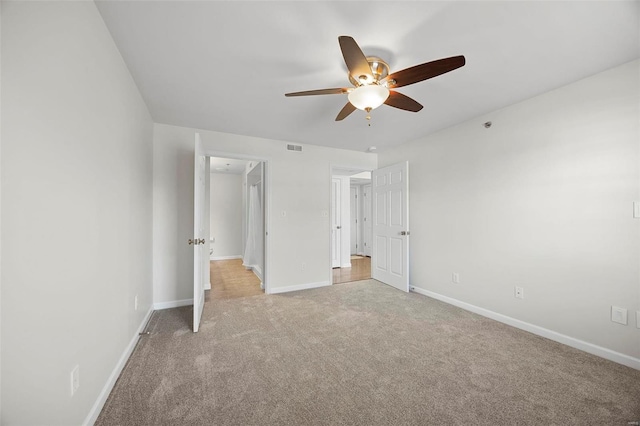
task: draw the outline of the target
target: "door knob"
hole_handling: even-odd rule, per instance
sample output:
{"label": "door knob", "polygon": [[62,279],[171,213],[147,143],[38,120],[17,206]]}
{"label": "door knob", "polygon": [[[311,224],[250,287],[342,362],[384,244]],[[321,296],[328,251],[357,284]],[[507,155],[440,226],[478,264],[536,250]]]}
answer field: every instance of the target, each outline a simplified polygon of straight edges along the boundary
{"label": "door knob", "polygon": [[341,229],[341,226],[337,226],[336,229]]}
{"label": "door knob", "polygon": [[194,241],[194,239],[189,239],[188,242],[189,245],[200,245],[205,243],[205,240],[203,239],[197,239],[197,237]]}
{"label": "door knob", "polygon": [[402,236],[406,235],[410,235],[410,232],[408,231],[402,231],[398,233],[400,234],[398,235],[402,235]]}

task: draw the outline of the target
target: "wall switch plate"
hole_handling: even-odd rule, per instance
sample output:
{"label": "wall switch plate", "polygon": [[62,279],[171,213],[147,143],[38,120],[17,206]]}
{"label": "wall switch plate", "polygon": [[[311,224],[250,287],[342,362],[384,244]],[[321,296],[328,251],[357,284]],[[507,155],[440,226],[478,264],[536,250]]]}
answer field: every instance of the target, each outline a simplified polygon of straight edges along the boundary
{"label": "wall switch plate", "polygon": [[79,365],[76,365],[73,369],[71,373],[71,396],[72,396],[76,393],[78,389],[80,384],[79,371]]}
{"label": "wall switch plate", "polygon": [[524,291],[522,287],[520,287],[516,286],[514,289],[514,294],[515,298],[524,299]]}
{"label": "wall switch plate", "polygon": [[625,325],[627,325],[627,309],[615,306],[611,306],[611,321]]}
{"label": "wall switch plate", "polygon": [[137,294],[134,298],[134,310],[137,311],[138,309],[138,298]]}
{"label": "wall switch plate", "polygon": [[636,218],[640,218],[640,201],[637,201],[633,202],[633,217]]}
{"label": "wall switch plate", "polygon": [[452,282],[455,283],[460,283],[460,278],[459,273],[454,273],[456,272],[452,273]]}

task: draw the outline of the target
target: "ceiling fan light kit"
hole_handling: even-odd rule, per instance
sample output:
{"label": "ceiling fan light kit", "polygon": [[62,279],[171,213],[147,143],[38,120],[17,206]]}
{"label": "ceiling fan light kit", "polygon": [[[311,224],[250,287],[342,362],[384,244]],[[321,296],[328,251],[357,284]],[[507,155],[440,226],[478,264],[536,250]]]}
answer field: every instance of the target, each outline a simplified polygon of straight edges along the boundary
{"label": "ceiling fan light kit", "polygon": [[289,93],[284,95],[288,97],[333,94],[347,94],[349,102],[342,108],[335,120],[340,122],[358,108],[367,112],[366,119],[370,120],[370,112],[383,104],[406,111],[417,112],[421,110],[423,106],[411,98],[392,89],[416,83],[448,72],[466,65],[464,56],[458,56],[432,61],[389,74],[389,65],[379,57],[366,57],[353,38],[348,36],[340,36],[338,39],[343,56],[349,72],[349,79],[354,87],[350,88],[343,88],[323,89]]}
{"label": "ceiling fan light kit", "polygon": [[367,111],[367,112],[380,106],[386,101],[389,96],[389,89],[383,86],[376,84],[370,84],[368,85],[363,85],[356,88],[348,94],[348,98],[349,102],[358,109]]}

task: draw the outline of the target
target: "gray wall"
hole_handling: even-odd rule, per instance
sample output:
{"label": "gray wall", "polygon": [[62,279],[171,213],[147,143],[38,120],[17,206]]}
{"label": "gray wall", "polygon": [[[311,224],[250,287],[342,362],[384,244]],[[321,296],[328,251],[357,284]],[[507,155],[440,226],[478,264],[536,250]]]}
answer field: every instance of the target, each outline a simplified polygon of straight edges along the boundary
{"label": "gray wall", "polygon": [[[152,300],[151,264],[152,184],[152,121],[145,105],[93,2],[2,2],[2,151],[1,166],[2,215],[1,244],[5,249],[2,255],[2,425],[70,425],[84,422],[150,308]],[[80,388],[72,398],[70,390],[70,372],[75,365],[80,365]],[[134,311],[134,296],[138,295],[139,309]]]}
{"label": "gray wall", "polygon": [[243,220],[244,216],[243,209],[243,174],[210,173],[210,236],[216,240],[210,246],[213,251],[212,257],[243,256]]}
{"label": "gray wall", "polygon": [[[635,61],[379,154],[380,167],[404,160],[410,160],[411,282],[414,286],[541,327],[635,358],[636,368],[640,366],[640,329],[635,327],[636,311],[640,311],[640,220],[632,218],[632,202],[640,199],[639,135],[639,62]],[[610,322],[611,305],[628,308],[629,326]],[[514,298],[514,286],[524,287],[524,300]],[[460,284],[452,284],[452,272],[460,273]],[[490,129],[485,129],[483,123],[490,120],[494,123]]]}

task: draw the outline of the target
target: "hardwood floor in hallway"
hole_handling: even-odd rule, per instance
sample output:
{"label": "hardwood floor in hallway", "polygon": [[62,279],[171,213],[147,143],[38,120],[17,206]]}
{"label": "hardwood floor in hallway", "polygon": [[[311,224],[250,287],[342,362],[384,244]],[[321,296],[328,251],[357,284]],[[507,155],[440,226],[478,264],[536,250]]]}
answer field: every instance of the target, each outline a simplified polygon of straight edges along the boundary
{"label": "hardwood floor in hallway", "polygon": [[242,259],[233,259],[229,260],[224,260],[210,261],[210,271],[211,289],[207,298],[220,299],[231,299],[257,295],[264,294],[264,292],[260,287],[260,280],[251,270],[247,270],[242,264]]}
{"label": "hardwood floor in hallway", "polygon": [[333,276],[333,284],[338,284],[355,281],[365,280],[371,278],[371,258],[358,256],[360,258],[351,258],[351,268],[335,268],[332,270]]}

